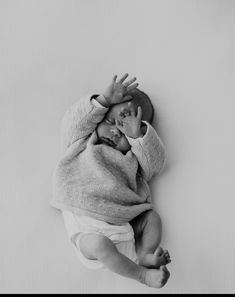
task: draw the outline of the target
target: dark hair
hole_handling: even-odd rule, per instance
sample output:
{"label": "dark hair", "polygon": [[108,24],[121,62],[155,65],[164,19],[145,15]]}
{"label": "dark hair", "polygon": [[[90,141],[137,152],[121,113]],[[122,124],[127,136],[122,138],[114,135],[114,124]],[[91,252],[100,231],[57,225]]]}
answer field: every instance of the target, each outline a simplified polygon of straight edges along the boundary
{"label": "dark hair", "polygon": [[154,117],[154,108],[152,103],[148,95],[144,92],[138,89],[138,90],[142,95],[145,99],[147,99],[150,104],[152,112],[151,117],[149,121],[150,125],[153,121]]}
{"label": "dark hair", "polygon": [[151,108],[151,112],[152,111],[150,119],[148,121],[151,125],[152,123],[154,118],[154,114],[155,114],[153,105],[148,95],[144,92],[137,88],[134,89],[128,92],[129,96],[130,95],[140,103],[144,101],[142,100],[147,100]]}

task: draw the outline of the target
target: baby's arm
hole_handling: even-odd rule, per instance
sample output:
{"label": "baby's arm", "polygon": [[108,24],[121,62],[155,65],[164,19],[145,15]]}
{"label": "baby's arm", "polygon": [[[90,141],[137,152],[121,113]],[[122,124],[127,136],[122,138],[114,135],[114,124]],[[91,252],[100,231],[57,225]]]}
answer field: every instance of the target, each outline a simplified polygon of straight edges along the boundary
{"label": "baby's arm", "polygon": [[89,135],[95,130],[97,125],[103,118],[108,110],[108,108],[96,106],[92,103],[92,99],[102,97],[97,95],[89,95],[82,98],[77,102],[70,107],[66,112],[62,120],[61,132],[62,144],[64,148],[67,148],[79,139],[83,139]]}
{"label": "baby's arm", "polygon": [[137,108],[137,115],[131,103],[128,103],[129,109],[123,111],[122,117],[120,120],[116,120],[116,125],[119,130],[124,133],[130,143],[132,152],[134,153],[137,158],[140,165],[141,173],[148,182],[154,174],[160,173],[160,172],[164,166],[165,158],[165,149],[163,144],[161,140],[157,134],[155,130],[149,123],[145,121],[141,121],[142,115],[141,107]]}
{"label": "baby's arm", "polygon": [[169,273],[167,269],[163,266],[159,269],[149,269],[142,266],[138,265],[125,256],[119,252],[111,240],[105,236],[96,234],[89,233],[91,234],[85,234],[80,240],[80,247],[85,256],[92,259],[96,259],[105,265],[109,269],[114,272],[123,276],[136,280],[149,286],[159,288],[163,286],[167,281],[169,277]]}
{"label": "baby's arm", "polygon": [[98,100],[103,106],[107,107],[133,99],[132,98],[132,96],[126,94],[128,92],[134,89],[138,86],[138,83],[133,83],[137,80],[136,79],[135,77],[130,79],[127,81],[125,81],[128,76],[127,72],[126,74],[117,81],[117,75],[114,76],[112,81],[111,83],[106,90],[103,95],[103,99],[102,97],[100,102],[100,100]]}
{"label": "baby's arm", "polygon": [[[125,81],[129,74],[126,74],[117,81],[117,75],[115,75],[112,81],[104,93],[101,95],[86,96],[74,104],[68,109],[63,118],[62,123],[61,131],[62,137],[62,144],[64,148],[68,148],[72,144],[78,140],[83,139],[90,135],[96,128],[98,123],[101,122],[109,108],[110,107],[115,104],[131,100],[131,96],[126,94],[127,92],[137,87],[138,83],[132,84],[137,78],[133,78],[127,81]],[[101,106],[97,106],[96,104],[93,104],[94,100],[98,101]]]}
{"label": "baby's arm", "polygon": [[130,138],[132,137],[127,137],[129,142],[131,146],[132,151],[137,158],[140,166],[141,173],[148,182],[154,174],[159,174],[164,167],[166,158],[166,152],[163,143],[155,130],[148,122],[142,121],[146,126],[146,132],[143,136],[136,139]]}

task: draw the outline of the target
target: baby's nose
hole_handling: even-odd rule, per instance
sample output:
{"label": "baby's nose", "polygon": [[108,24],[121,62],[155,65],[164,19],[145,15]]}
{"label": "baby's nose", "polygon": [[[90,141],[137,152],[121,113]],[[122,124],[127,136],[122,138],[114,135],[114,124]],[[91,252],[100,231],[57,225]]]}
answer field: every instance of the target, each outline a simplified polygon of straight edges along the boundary
{"label": "baby's nose", "polygon": [[111,133],[115,136],[121,137],[119,136],[121,135],[119,129],[115,127],[116,128],[113,128],[111,129]]}

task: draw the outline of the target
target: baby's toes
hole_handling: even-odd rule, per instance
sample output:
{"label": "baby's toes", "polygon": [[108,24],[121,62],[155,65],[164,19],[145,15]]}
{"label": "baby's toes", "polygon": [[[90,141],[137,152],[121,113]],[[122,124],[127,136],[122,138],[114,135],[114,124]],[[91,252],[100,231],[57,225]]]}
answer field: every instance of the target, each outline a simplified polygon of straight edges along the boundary
{"label": "baby's toes", "polygon": [[171,262],[169,252],[166,250],[164,250],[163,253],[164,258],[165,258],[167,263],[170,263]]}
{"label": "baby's toes", "polygon": [[164,265],[160,267],[160,270],[162,271],[162,275],[161,282],[163,286],[165,283],[166,283],[170,276],[170,272],[169,271],[166,267],[166,265],[165,267]]}
{"label": "baby's toes", "polygon": [[161,256],[163,252],[163,249],[160,247],[159,247],[155,250],[154,255],[159,256]]}

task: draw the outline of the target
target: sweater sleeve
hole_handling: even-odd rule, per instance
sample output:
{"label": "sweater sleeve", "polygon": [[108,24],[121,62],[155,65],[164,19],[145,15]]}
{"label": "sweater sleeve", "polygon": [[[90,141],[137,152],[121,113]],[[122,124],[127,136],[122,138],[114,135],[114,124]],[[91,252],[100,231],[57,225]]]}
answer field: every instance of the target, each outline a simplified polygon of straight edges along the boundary
{"label": "sweater sleeve", "polygon": [[137,138],[135,139],[128,137],[127,138],[131,146],[131,150],[136,156],[140,166],[140,172],[147,181],[151,179],[154,174],[159,174],[164,167],[166,158],[165,148],[160,138],[154,128],[147,122],[143,121],[147,125],[147,130],[143,137]]}
{"label": "sweater sleeve", "polygon": [[92,99],[94,99],[99,95],[88,95],[83,97],[77,102],[70,107],[66,112],[62,120],[61,131],[61,138],[62,148],[66,149],[78,140],[85,138],[91,134],[96,128],[98,123],[101,122],[108,109],[98,104],[94,104]]}

